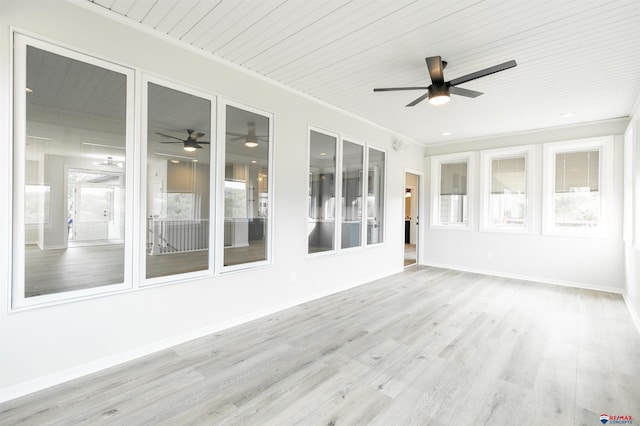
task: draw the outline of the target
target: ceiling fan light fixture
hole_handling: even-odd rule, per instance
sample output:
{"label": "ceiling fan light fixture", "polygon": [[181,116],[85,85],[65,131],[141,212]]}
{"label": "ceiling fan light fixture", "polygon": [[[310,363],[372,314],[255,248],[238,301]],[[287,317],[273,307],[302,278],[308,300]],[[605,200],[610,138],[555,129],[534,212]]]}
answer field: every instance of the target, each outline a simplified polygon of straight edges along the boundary
{"label": "ceiling fan light fixture", "polygon": [[247,147],[252,148],[254,148],[258,146],[258,143],[254,141],[246,141],[244,145]]}
{"label": "ceiling fan light fixture", "polygon": [[184,146],[184,150],[188,152],[192,152],[196,151],[196,147],[192,146]]}
{"label": "ceiling fan light fixture", "polygon": [[436,87],[435,85],[429,89],[429,95],[428,102],[433,105],[442,105],[448,103],[450,100],[450,96],[449,92],[446,87]]}

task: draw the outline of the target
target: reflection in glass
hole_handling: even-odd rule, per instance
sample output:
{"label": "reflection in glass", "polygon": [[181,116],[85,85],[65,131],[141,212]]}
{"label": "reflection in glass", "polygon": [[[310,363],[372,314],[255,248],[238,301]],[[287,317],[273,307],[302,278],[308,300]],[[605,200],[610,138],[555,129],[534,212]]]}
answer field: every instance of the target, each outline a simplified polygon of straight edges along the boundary
{"label": "reflection in glass", "polygon": [[26,97],[25,184],[23,189],[25,218],[25,297],[29,297],[124,283],[125,174],[126,148],[126,76],[120,73],[33,47],[26,46]]}
{"label": "reflection in glass", "polygon": [[314,131],[310,131],[309,168],[308,230],[308,253],[314,253],[334,250],[336,215],[335,188],[336,158],[336,138]]}
{"label": "reflection in glass", "polygon": [[367,244],[377,244],[383,242],[384,228],[384,196],[385,168],[385,153],[376,149],[369,148],[368,153],[368,185],[367,208]]}
{"label": "reflection in glass", "polygon": [[267,243],[269,219],[269,163],[270,141],[269,137],[270,121],[267,117],[231,106],[226,106],[226,113],[224,208],[224,265],[229,266],[267,260]]}
{"label": "reflection in glass", "polygon": [[364,152],[363,146],[346,141],[343,142],[342,184],[342,225],[341,248],[360,247],[362,243],[362,207]]}
{"label": "reflection in glass", "polygon": [[211,101],[149,82],[148,86],[147,159],[147,231],[146,278],[152,278],[209,269],[209,207],[211,108]]}

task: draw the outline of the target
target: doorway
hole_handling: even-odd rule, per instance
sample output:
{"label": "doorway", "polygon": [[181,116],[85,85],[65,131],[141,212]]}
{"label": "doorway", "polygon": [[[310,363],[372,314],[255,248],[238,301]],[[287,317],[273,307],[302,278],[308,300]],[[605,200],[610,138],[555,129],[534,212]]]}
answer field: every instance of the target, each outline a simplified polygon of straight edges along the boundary
{"label": "doorway", "polygon": [[420,191],[420,175],[409,172],[405,172],[404,215],[405,222],[404,231],[404,266],[407,267],[417,265],[417,261],[419,254],[419,242],[420,238],[419,225],[420,199],[419,197]]}
{"label": "doorway", "polygon": [[123,243],[124,229],[124,191],[122,190],[124,174],[119,172],[106,172],[70,169],[67,174],[68,190],[68,238],[70,243],[85,245],[118,244]]}

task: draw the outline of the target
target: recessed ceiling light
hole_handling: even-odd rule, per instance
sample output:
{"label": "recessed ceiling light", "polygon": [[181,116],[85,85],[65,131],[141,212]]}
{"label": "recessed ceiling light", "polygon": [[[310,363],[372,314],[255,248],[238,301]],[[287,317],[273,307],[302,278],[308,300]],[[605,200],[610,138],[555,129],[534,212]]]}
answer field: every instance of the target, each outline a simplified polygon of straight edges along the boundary
{"label": "recessed ceiling light", "polygon": [[576,115],[574,112],[569,112],[561,114],[561,117],[564,118],[568,118],[572,117]]}
{"label": "recessed ceiling light", "polygon": [[322,156],[326,156],[327,154],[324,152],[322,152],[318,155]]}
{"label": "recessed ceiling light", "polygon": [[252,160],[251,163],[256,164],[257,162],[257,160]]}
{"label": "recessed ceiling light", "polygon": [[170,162],[176,164],[180,163],[180,162],[179,160],[171,159]]}
{"label": "recessed ceiling light", "polygon": [[446,131],[442,133],[442,136],[447,136],[451,135],[451,132],[446,132]]}

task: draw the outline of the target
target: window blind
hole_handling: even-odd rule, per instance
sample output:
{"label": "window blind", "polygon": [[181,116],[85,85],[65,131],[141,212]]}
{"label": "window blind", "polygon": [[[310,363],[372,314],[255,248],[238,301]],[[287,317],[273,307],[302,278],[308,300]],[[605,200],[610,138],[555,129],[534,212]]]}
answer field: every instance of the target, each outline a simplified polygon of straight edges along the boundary
{"label": "window blind", "polygon": [[509,193],[518,194],[524,194],[526,191],[526,182],[525,157],[518,157],[514,158],[509,158],[493,159],[491,162],[491,194],[497,194]]}
{"label": "window blind", "polygon": [[573,192],[580,188],[587,188],[591,192],[597,192],[599,189],[599,161],[600,153],[598,149],[595,150],[557,153],[555,156],[555,193]]}
{"label": "window blind", "polygon": [[440,195],[467,195],[467,170],[468,166],[467,162],[461,162],[459,163],[449,163],[441,164]]}

